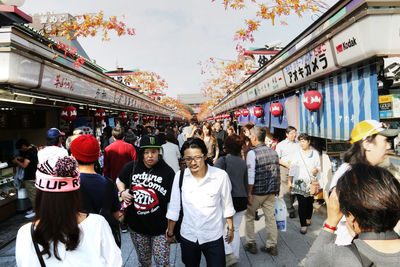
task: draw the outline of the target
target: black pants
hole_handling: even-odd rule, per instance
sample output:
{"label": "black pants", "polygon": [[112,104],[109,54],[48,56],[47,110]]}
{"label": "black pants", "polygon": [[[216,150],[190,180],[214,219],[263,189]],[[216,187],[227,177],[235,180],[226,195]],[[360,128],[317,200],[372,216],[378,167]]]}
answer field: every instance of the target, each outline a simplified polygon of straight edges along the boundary
{"label": "black pants", "polygon": [[182,260],[186,267],[196,267],[200,266],[201,257],[201,253],[203,253],[206,259],[207,267],[220,267],[226,265],[225,258],[225,253],[224,246],[223,237],[220,238],[214,241],[208,242],[200,245],[198,242],[194,243],[182,237],[181,238],[181,246]]}
{"label": "black pants", "polygon": [[307,197],[302,196],[304,195],[297,194],[296,195],[298,202],[298,212],[301,226],[307,226],[306,219],[310,220],[312,216],[313,210],[313,206],[314,198],[313,196]]}

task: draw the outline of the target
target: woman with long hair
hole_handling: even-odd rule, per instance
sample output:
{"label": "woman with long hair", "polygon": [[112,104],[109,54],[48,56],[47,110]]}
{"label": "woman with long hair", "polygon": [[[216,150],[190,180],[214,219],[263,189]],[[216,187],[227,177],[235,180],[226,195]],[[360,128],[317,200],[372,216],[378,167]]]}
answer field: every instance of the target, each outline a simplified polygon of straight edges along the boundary
{"label": "woman with long hair", "polygon": [[[384,124],[374,120],[366,120],[358,123],[353,129],[351,133],[351,141],[350,139],[351,147],[344,154],[343,160],[344,162],[335,173],[329,188],[332,189],[336,186],[337,181],[342,177],[345,172],[352,168],[352,165],[359,163],[363,163],[369,165],[376,166],[384,161],[388,150],[389,150],[391,145],[388,141],[387,137],[396,136],[399,132],[398,130],[390,129],[386,129]],[[336,244],[341,245],[349,245],[353,238],[348,230],[344,216],[338,225],[339,230],[337,236]]]}
{"label": "woman with long hair", "polygon": [[211,124],[207,122],[203,124],[202,129],[201,139],[203,140],[207,148],[207,159],[209,164],[214,165],[216,162],[220,153],[218,144],[216,138],[214,137],[214,133],[212,130]]}
{"label": "woman with long hair", "polygon": [[81,213],[80,185],[79,172],[76,160],[72,157],[49,154],[48,157],[41,157],[39,161],[35,184],[37,191],[35,206],[36,215],[34,221],[21,227],[18,232],[16,242],[16,262],[19,267],[30,266],[81,266],[83,261],[88,266],[122,266],[121,252],[115,242],[108,223],[102,215]]}
{"label": "woman with long hair", "polygon": [[243,141],[243,145],[241,153],[242,158],[246,161],[248,150],[249,152],[252,148],[252,145],[250,139],[251,135],[250,131],[254,126],[254,124],[253,123],[249,123],[242,127],[240,135]]}

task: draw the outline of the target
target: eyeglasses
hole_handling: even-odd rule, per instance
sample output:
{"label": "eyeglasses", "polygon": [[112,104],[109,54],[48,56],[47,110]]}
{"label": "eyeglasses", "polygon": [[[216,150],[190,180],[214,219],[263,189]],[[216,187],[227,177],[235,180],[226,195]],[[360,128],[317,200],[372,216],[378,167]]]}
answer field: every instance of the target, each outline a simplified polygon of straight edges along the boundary
{"label": "eyeglasses", "polygon": [[193,157],[186,157],[182,158],[184,159],[186,163],[191,163],[194,159],[197,163],[198,162],[202,160],[204,155],[203,154],[201,155],[197,155]]}

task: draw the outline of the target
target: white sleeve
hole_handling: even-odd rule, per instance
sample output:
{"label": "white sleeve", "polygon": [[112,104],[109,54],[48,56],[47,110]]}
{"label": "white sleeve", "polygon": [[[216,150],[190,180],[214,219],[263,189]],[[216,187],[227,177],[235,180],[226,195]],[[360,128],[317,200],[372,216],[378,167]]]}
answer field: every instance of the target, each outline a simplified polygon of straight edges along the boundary
{"label": "white sleeve", "polygon": [[249,185],[253,185],[255,180],[255,166],[256,162],[255,153],[254,151],[250,150],[247,155],[246,164],[247,162],[248,174],[248,183]]}
{"label": "white sleeve", "polygon": [[275,152],[276,151],[280,160],[281,156],[282,158],[282,151],[281,150],[282,142],[281,142],[277,144]]}
{"label": "white sleeve", "polygon": [[179,146],[176,146],[176,155],[179,160],[181,157],[180,151],[179,150]]}
{"label": "white sleeve", "polygon": [[232,188],[230,180],[227,173],[225,171],[221,171],[225,174],[224,175],[221,187],[221,191],[223,208],[223,217],[226,218],[233,216],[235,214],[235,210],[233,206],[233,203],[231,194],[231,190]]}
{"label": "white sleeve", "polygon": [[16,266],[21,267],[28,267],[34,265],[37,263],[36,265],[40,265],[39,261],[37,258],[36,254],[31,237],[30,231],[31,223],[28,224],[23,226],[19,229],[16,239],[15,252]]}
{"label": "white sleeve", "polygon": [[181,196],[179,188],[179,184],[180,174],[183,171],[181,170],[177,172],[176,172],[173,183],[170,200],[167,211],[166,218],[171,220],[174,221],[178,221],[179,217],[180,209],[181,208],[180,201]]}
{"label": "white sleeve", "polygon": [[118,266],[122,266],[122,259],[121,252],[120,248],[116,244],[110,228],[107,221],[102,217],[99,221],[101,224],[101,254],[102,256],[105,260],[105,266],[111,266],[109,267]]}

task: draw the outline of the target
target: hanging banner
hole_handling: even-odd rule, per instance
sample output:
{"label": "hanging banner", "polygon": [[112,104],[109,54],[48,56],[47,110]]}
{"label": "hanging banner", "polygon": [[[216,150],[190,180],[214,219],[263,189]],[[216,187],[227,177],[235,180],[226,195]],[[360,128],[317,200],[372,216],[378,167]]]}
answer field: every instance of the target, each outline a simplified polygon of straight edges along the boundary
{"label": "hanging banner", "polygon": [[[322,94],[323,104],[317,111],[313,112],[306,109],[304,105],[300,105],[300,127],[301,131],[317,137],[335,140],[349,140],[351,131],[356,124],[364,120],[379,120],[379,110],[377,80],[376,64],[367,62],[364,64],[344,70],[333,76],[328,76],[318,82],[318,91]],[[304,100],[305,87],[301,92],[300,98],[301,104]]]}

